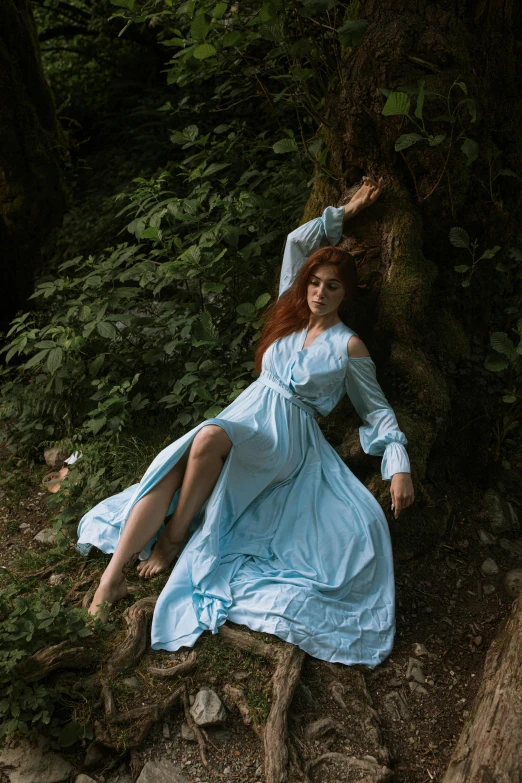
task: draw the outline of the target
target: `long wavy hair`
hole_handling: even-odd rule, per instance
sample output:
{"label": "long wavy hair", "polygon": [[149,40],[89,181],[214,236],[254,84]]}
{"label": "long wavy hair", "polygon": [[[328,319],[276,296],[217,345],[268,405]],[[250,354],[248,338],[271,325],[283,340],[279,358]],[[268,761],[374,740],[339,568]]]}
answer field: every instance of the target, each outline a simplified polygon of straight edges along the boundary
{"label": "long wavy hair", "polygon": [[308,323],[310,315],[310,311],[307,301],[307,289],[309,280],[311,276],[319,266],[328,265],[336,267],[338,276],[343,285],[345,292],[345,298],[341,304],[338,313],[341,320],[345,321],[356,290],[357,278],[355,261],[350,253],[335,246],[329,246],[315,251],[305,262],[291,288],[267,308],[265,321],[255,354],[255,367],[257,372],[261,372],[263,355],[270,345],[279,339],[297,331],[304,329]]}

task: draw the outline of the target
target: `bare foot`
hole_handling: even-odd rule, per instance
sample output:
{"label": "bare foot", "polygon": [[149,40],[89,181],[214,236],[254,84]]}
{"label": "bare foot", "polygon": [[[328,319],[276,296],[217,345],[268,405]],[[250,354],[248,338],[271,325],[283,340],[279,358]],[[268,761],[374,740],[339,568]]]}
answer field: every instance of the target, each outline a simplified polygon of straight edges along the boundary
{"label": "bare foot", "polygon": [[150,578],[167,570],[183,546],[184,541],[174,541],[169,538],[165,530],[156,543],[152,552],[148,559],[140,563],[137,568],[139,573],[142,578]]}
{"label": "bare foot", "polygon": [[95,616],[104,623],[107,622],[109,612],[112,605],[126,596],[128,591],[125,577],[121,581],[116,584],[108,582],[101,581],[93,597],[93,599],[88,611],[90,615]]}

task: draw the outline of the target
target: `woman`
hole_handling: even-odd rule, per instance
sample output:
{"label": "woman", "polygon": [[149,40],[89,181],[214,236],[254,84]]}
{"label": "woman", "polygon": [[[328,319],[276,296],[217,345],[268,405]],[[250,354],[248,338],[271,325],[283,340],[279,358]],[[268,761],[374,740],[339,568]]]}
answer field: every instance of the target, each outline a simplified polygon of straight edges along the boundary
{"label": "woman", "polygon": [[[341,239],[343,222],[374,202],[382,191],[382,181],[365,178],[361,188],[344,208],[327,207],[321,216],[289,234],[282,265],[280,297],[269,313],[255,358],[262,375],[216,418],[202,423],[160,452],[138,484],[101,503],[79,522],[79,548],[94,546],[114,554],[100,582],[89,611],[93,614],[126,595],[125,574],[139,556],[141,577],[148,578],[167,569],[179,553],[179,558],[157,603],[152,626],[152,648],[172,650],[193,645],[204,629],[214,631],[227,620],[274,634],[323,660],[374,667],[390,653],[394,632],[394,589],[392,555],[387,524],[380,505],[326,442],[313,416],[326,415],[346,392],[365,424],[359,430],[364,452],[382,456],[382,477],[389,481],[395,516],[414,500],[405,437],[376,379],[375,367],[362,340],[342,322],[339,313],[355,291],[355,264],[349,254],[333,246]],[[168,515],[170,519],[150,554],[154,540]]]}

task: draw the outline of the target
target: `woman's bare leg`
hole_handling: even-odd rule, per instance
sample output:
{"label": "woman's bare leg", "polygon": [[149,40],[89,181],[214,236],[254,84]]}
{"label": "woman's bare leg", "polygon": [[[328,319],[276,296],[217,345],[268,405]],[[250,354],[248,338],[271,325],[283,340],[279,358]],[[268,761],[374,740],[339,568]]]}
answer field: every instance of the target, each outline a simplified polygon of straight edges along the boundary
{"label": "woman's bare leg", "polygon": [[114,603],[127,595],[127,589],[125,577],[143,548],[159,529],[164,520],[173,496],[182,483],[189,454],[185,454],[168,474],[134,505],[132,509],[114,553],[101,578],[100,583],[93,597],[89,612],[94,615],[102,602]]}
{"label": "woman's bare leg", "polygon": [[125,577],[145,545],[162,526],[174,493],[182,486],[175,513],[158,541],[150,558],[141,565],[148,565],[145,574],[140,566],[140,575],[149,577],[164,570],[168,567],[183,544],[190,522],[212,491],[232,444],[223,429],[216,425],[207,425],[196,435],[190,449],[167,475],[134,505],[112,558],[100,581],[100,585],[94,595],[89,612],[94,615],[102,602],[114,603],[124,597],[127,592]]}
{"label": "woman's bare leg", "polygon": [[139,564],[138,571],[142,577],[149,578],[167,569],[183,544],[191,521],[210,495],[216,483],[232,445],[228,436],[221,427],[214,425],[207,425],[195,437],[191,447],[178,501],[174,514],[160,537],[148,559]]}

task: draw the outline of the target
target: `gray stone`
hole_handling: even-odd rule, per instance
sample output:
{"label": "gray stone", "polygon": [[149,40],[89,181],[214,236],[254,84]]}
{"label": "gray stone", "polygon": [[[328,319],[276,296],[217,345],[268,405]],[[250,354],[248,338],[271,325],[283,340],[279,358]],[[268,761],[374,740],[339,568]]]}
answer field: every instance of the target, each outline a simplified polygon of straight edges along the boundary
{"label": "gray stone", "polygon": [[484,500],[491,529],[496,533],[512,530],[519,530],[519,521],[516,513],[511,503],[502,500],[498,494],[492,489],[488,489],[484,496]]}
{"label": "gray stone", "polygon": [[481,565],[481,570],[484,575],[492,575],[498,573],[499,569],[495,561],[488,557]]}
{"label": "gray stone", "polygon": [[38,542],[50,544],[54,544],[54,540],[58,534],[59,531],[52,528],[48,528],[40,531],[35,535],[33,540]]}
{"label": "gray stone", "polygon": [[148,761],[143,768],[136,783],[189,783],[183,775],[179,767],[175,766],[172,762],[164,758],[154,761]]}
{"label": "gray stone", "polygon": [[488,595],[494,593],[496,589],[494,585],[488,584],[484,584],[483,586],[483,590],[484,594]]}
{"label": "gray stone", "polygon": [[196,724],[203,727],[210,726],[218,726],[224,723],[226,719],[226,711],[218,695],[211,688],[202,688],[197,694],[194,703],[190,709],[191,714]]}
{"label": "gray stone", "polygon": [[56,470],[62,467],[64,461],[69,455],[69,450],[62,447],[55,447],[44,450],[44,459],[46,463],[51,470]]}
{"label": "gray stone", "polygon": [[261,778],[263,773],[263,770],[261,766],[258,766],[255,771],[255,777],[257,778]]}
{"label": "gray stone", "polygon": [[139,678],[135,676],[131,676],[122,680],[122,684],[126,687],[130,689],[139,689],[141,686],[141,682]]}
{"label": "gray stone", "polygon": [[412,681],[409,682],[409,686],[412,692],[418,695],[424,695],[428,694],[428,692],[426,688],[421,684],[412,680]]}
{"label": "gray stone", "polygon": [[50,576],[48,581],[51,586],[55,586],[60,584],[64,581],[65,577],[65,574],[63,574],[55,573]]}
{"label": "gray stone", "polygon": [[28,523],[22,523],[19,525],[19,529],[22,530],[24,530],[30,527],[30,524]]}
{"label": "gray stone", "polygon": [[421,643],[415,643],[413,646],[413,650],[415,655],[419,657],[426,656],[430,655],[429,654],[427,648]]}
{"label": "gray stone", "polygon": [[163,723],[162,730],[162,732],[163,738],[168,739],[170,738],[170,731],[169,726],[167,723]]}
{"label": "gray stone", "polygon": [[496,543],[496,538],[492,534],[485,530],[486,529],[481,528],[478,532],[480,543],[484,545],[492,545]]}
{"label": "gray stone", "polygon": [[38,746],[33,746],[26,740],[22,740],[17,747],[5,750],[0,755],[0,768],[6,775],[11,783],[61,783],[69,780],[73,768],[71,764],[55,753],[43,751],[43,741],[40,739]]}
{"label": "gray stone", "polygon": [[183,740],[190,742],[196,742],[196,737],[194,732],[188,725],[184,720],[181,725],[181,736]]}
{"label": "gray stone", "polygon": [[87,775],[82,773],[75,778],[75,783],[97,783],[94,779]]}
{"label": "gray stone", "polygon": [[522,591],[522,569],[517,568],[510,571],[504,576],[504,587],[506,592],[510,598],[516,598]]}
{"label": "gray stone", "polygon": [[513,540],[502,538],[500,541],[500,545],[504,550],[508,551],[513,554],[520,556],[522,555],[522,541],[518,540]]}
{"label": "gray stone", "polygon": [[421,684],[425,682],[426,678],[421,668],[423,664],[418,659],[410,657],[406,673],[406,679],[410,681],[414,681]]}

